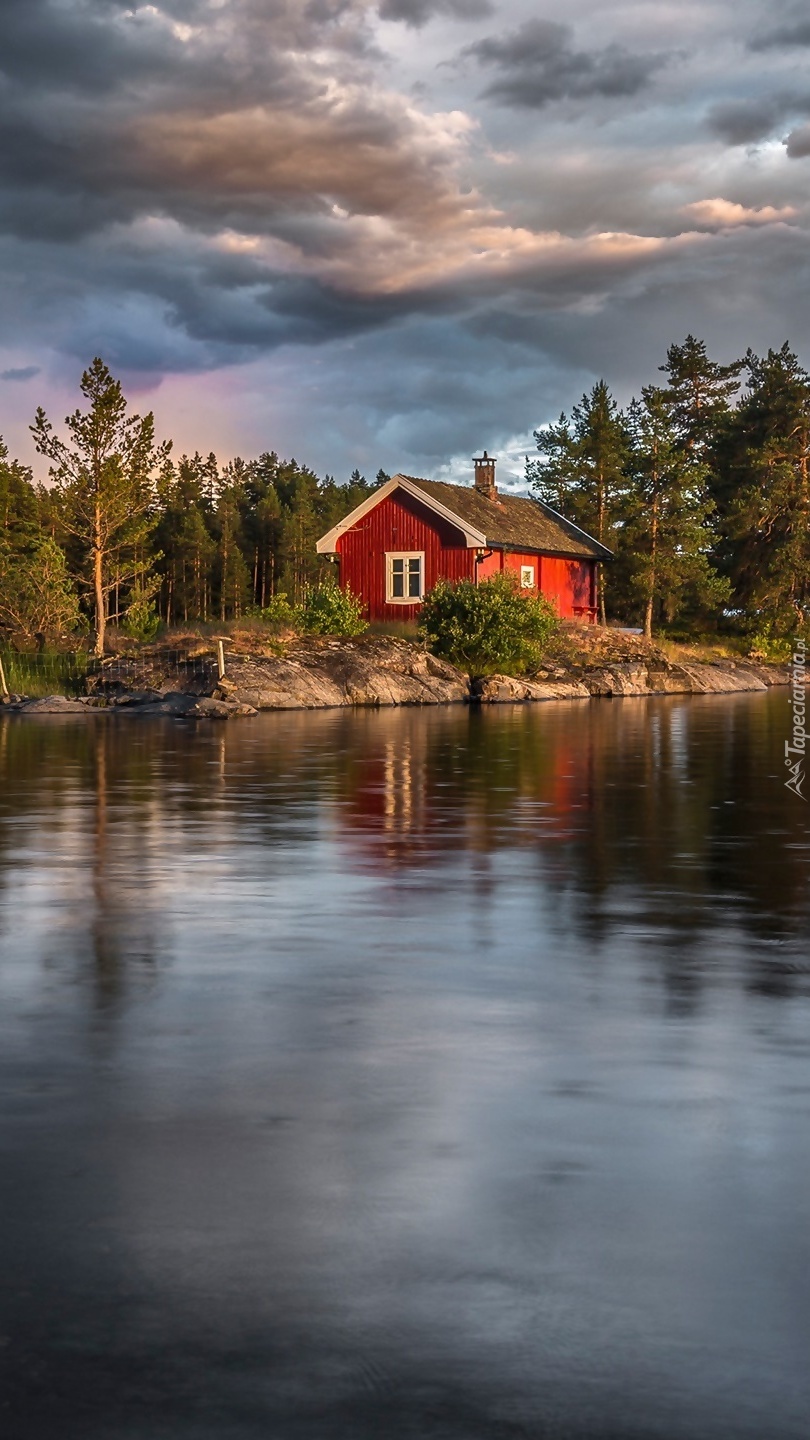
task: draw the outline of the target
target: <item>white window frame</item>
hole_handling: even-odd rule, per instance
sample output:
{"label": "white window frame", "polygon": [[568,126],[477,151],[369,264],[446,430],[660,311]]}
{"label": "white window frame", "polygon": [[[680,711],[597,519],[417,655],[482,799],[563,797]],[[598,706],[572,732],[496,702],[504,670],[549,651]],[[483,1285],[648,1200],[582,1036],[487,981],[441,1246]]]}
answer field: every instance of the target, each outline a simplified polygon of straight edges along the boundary
{"label": "white window frame", "polygon": [[[425,593],[425,552],[386,552],[385,556],[386,574],[386,603],[394,605],[412,605],[421,603]],[[393,596],[393,562],[397,560],[407,561],[418,560],[420,567],[420,593],[418,597],[410,596]],[[407,582],[407,566],[404,573]]]}
{"label": "white window frame", "polygon": [[520,582],[521,588],[530,589],[537,588],[537,570],[536,565],[526,565],[522,564],[520,567]]}

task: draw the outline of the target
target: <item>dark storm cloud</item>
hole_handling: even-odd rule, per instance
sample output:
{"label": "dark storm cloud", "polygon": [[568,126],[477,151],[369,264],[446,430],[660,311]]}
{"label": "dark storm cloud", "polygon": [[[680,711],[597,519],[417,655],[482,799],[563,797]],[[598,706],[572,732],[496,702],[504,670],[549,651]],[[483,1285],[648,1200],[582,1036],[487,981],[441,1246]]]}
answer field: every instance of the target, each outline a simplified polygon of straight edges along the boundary
{"label": "dark storm cloud", "polygon": [[749,48],[754,51],[764,51],[770,49],[778,49],[810,46],[810,20],[805,19],[794,23],[775,27],[753,38],[749,43]]}
{"label": "dark storm cloud", "polygon": [[[500,32],[481,39],[490,0],[73,0],[4,0],[0,56],[0,342],[8,389],[41,366],[44,402],[54,373],[74,377],[95,352],[143,387],[164,376],[166,393],[194,374],[195,393],[242,395],[240,366],[248,366],[243,413],[267,414],[260,373],[303,433],[311,433],[312,398],[349,447],[355,433],[386,435],[384,463],[407,464],[408,432],[419,433],[423,458],[470,446],[480,420],[493,440],[537,423],[585,387],[592,365],[623,375],[630,350],[654,366],[677,335],[740,305],[747,316],[779,315],[777,276],[803,267],[805,166],[806,132],[810,99],[787,89],[785,57],[774,45],[736,61],[757,68],[756,87],[729,69],[730,0],[679,8],[640,3],[625,15],[588,0],[572,0],[562,23],[527,16],[527,0],[499,0]],[[601,103],[639,95],[668,54],[680,59],[657,85],[648,125],[640,126],[631,106]],[[751,157],[742,146],[792,130],[786,150]],[[750,34],[758,0],[741,0],[740,34]],[[711,111],[710,127],[729,145],[722,153],[700,122]],[[482,83],[501,109],[476,104]],[[542,129],[526,123],[526,109],[543,112]],[[338,456],[312,457],[334,470]],[[763,347],[756,329],[740,339]],[[216,402],[204,424],[220,424]]]}
{"label": "dark storm cloud", "polygon": [[810,123],[794,131],[787,137],[786,146],[787,154],[790,159],[798,159],[810,156]]}
{"label": "dark storm cloud", "polygon": [[473,58],[482,66],[500,72],[483,94],[506,105],[539,109],[556,100],[597,96],[609,98],[633,96],[646,85],[654,71],[664,63],[663,56],[635,54],[616,44],[593,50],[576,49],[572,41],[572,29],[565,24],[534,18],[515,30],[499,37],[487,37],[467,47],[462,54]]}
{"label": "dark storm cloud", "polygon": [[810,96],[800,100],[797,96],[778,94],[723,102],[711,108],[707,118],[709,129],[731,146],[752,144],[773,134],[785,121],[791,113],[810,109]]}
{"label": "dark storm cloud", "polygon": [[0,380],[8,382],[24,382],[34,377],[40,373],[40,367],[34,365],[30,366],[15,368],[10,368],[0,372]]}
{"label": "dark storm cloud", "polygon": [[137,10],[128,15],[122,6],[115,4],[98,5],[86,0],[68,5],[57,0],[4,0],[0,57],[0,71],[15,85],[62,92],[73,90],[104,94],[123,82],[168,75],[175,69],[179,44],[165,28],[154,24],[149,16],[139,18]]}
{"label": "dark storm cloud", "polygon": [[414,28],[422,27],[435,16],[446,15],[460,19],[480,19],[493,13],[493,7],[489,0],[380,0],[379,9],[380,17],[385,20],[400,21]]}

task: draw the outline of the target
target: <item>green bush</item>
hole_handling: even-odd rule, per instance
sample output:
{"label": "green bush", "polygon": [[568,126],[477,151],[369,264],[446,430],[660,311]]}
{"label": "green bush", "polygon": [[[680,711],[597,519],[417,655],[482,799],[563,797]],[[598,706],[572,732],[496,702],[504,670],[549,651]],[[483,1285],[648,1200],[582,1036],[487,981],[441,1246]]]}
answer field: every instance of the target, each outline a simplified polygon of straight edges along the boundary
{"label": "green bush", "polygon": [[75,585],[70,577],[64,553],[52,538],[46,537],[33,543],[27,551],[15,554],[0,532],[0,632],[21,642],[26,649],[27,644],[58,641],[78,628],[80,623],[79,603]]}
{"label": "green bush", "polygon": [[333,579],[308,592],[300,613],[301,622],[305,631],[314,635],[357,636],[368,627],[362,613],[363,608],[361,599],[348,589],[341,588]]}
{"label": "green bush", "polygon": [[301,611],[289,601],[285,592],[279,592],[271,598],[266,606],[248,612],[249,617],[258,619],[267,624],[280,627],[295,627],[301,624]]}
{"label": "green bush", "polygon": [[557,612],[545,597],[522,593],[514,576],[502,573],[478,584],[468,581],[451,584],[441,580],[428,595],[422,606],[419,629],[430,650],[475,678],[494,673],[524,674],[540,665],[545,645],[559,626]]}
{"label": "green bush", "polygon": [[751,658],[763,660],[772,664],[786,664],[790,661],[798,640],[804,640],[805,644],[810,644],[810,621],[798,626],[792,634],[779,633],[774,624],[764,623],[751,637],[749,652]]}
{"label": "green bush", "polygon": [[157,585],[153,583],[145,586],[136,584],[133,588],[122,629],[127,635],[148,644],[156,638],[161,622],[154,605],[154,595]]}

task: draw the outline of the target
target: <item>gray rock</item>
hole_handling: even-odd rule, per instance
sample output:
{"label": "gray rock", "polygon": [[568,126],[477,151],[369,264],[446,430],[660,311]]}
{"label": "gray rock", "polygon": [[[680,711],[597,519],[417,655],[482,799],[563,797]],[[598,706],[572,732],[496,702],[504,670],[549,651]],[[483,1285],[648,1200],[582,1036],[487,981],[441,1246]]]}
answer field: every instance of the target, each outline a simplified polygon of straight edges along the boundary
{"label": "gray rock", "polygon": [[210,718],[225,719],[236,716],[249,716],[257,713],[254,707],[241,702],[202,696],[186,713],[188,718]]}
{"label": "gray rock", "polygon": [[44,715],[63,714],[87,714],[87,708],[83,701],[75,699],[70,699],[61,695],[53,695],[45,697],[30,699],[23,699],[17,702],[13,708],[25,714],[40,714]]}
{"label": "gray rock", "polygon": [[694,693],[727,693],[764,690],[768,687],[764,681],[751,671],[740,668],[733,671],[714,665],[702,665],[694,664],[681,667],[692,680]]}
{"label": "gray rock", "polygon": [[597,670],[585,672],[583,681],[590,694],[596,696],[602,695],[607,696],[642,695],[651,693],[646,666],[639,662],[629,662],[609,665]]}
{"label": "gray rock", "polygon": [[197,704],[199,697],[195,695],[178,692],[171,692],[161,697],[124,706],[116,705],[115,710],[128,716],[159,715],[181,717],[186,715]]}
{"label": "gray rock", "polygon": [[456,669],[412,643],[389,638],[375,637],[351,642],[305,642],[281,657],[228,657],[227,687],[220,681],[220,692],[258,709],[286,709],[462,703],[470,697],[467,679]]}
{"label": "gray rock", "polygon": [[475,683],[475,698],[484,704],[515,703],[561,699],[590,699],[590,692],[585,684],[573,679],[563,680],[527,680],[501,675],[493,675]]}

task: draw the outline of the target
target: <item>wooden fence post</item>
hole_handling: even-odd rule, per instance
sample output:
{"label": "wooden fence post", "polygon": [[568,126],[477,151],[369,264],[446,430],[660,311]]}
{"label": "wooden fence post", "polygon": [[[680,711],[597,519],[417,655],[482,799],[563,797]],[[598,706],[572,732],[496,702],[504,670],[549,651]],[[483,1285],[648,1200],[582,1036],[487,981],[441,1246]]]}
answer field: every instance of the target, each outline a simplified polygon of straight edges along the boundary
{"label": "wooden fence post", "polygon": [[225,665],[224,644],[222,640],[218,640],[218,678],[222,679],[225,675]]}

